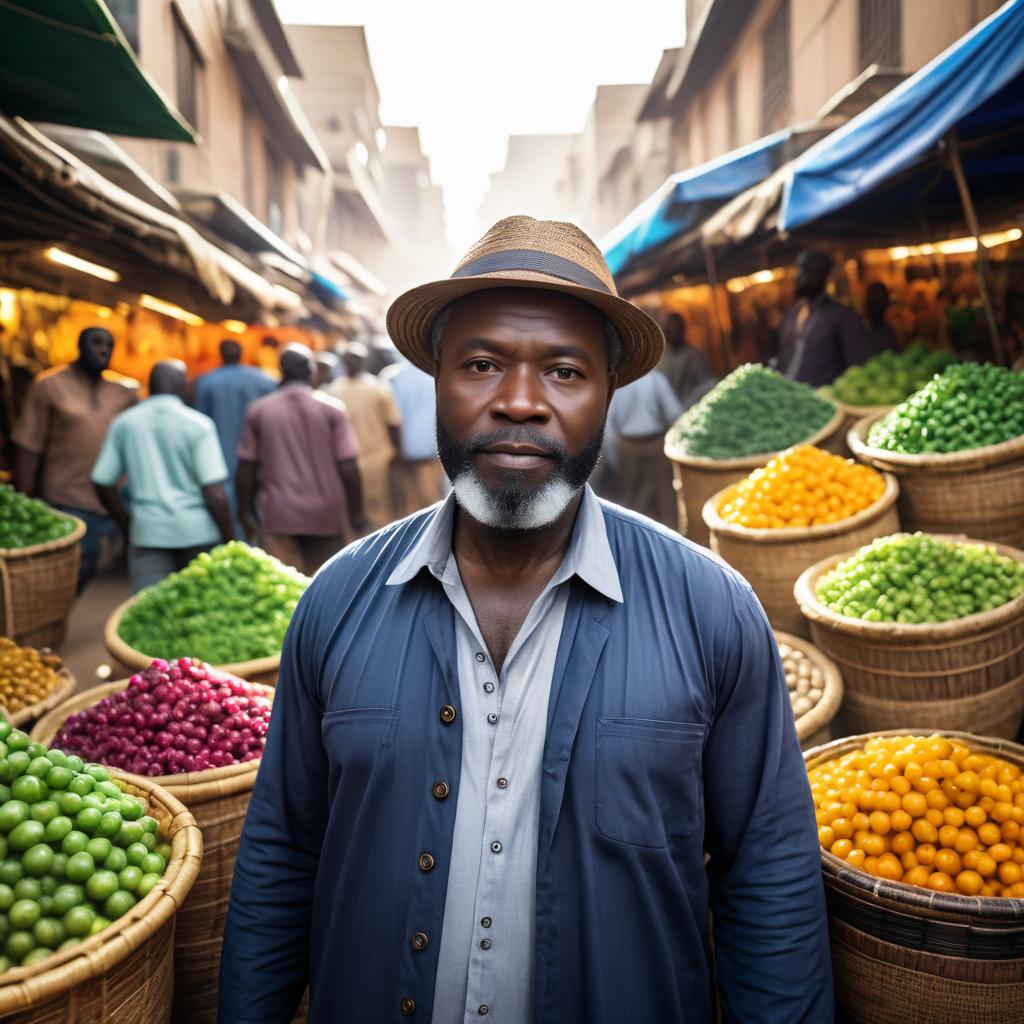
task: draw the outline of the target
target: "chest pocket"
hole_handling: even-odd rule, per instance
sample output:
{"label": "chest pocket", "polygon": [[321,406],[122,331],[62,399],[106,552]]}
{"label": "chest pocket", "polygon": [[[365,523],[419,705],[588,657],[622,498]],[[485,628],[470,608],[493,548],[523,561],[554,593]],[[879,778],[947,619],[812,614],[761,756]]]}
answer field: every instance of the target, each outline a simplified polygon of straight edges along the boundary
{"label": "chest pocket", "polygon": [[368,774],[382,749],[391,745],[397,725],[399,714],[398,709],[384,708],[354,708],[328,712],[322,717],[321,733],[324,747],[334,768],[347,773]]}
{"label": "chest pocket", "polygon": [[666,846],[669,838],[691,836],[703,826],[701,763],[705,725],[655,721],[639,719],[600,719],[597,724],[596,822],[599,831],[608,838],[640,846],[656,848]]}

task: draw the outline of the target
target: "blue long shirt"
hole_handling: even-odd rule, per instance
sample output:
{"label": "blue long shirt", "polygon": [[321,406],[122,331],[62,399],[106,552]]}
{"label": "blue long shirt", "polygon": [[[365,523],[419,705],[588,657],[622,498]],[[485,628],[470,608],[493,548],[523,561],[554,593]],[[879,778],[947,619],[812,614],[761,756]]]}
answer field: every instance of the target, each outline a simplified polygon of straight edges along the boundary
{"label": "blue long shirt", "polygon": [[197,378],[194,385],[193,407],[213,419],[232,482],[237,466],[237,450],[246,411],[251,402],[273,391],[277,386],[275,381],[256,367],[239,364],[221,366]]}
{"label": "blue long shirt", "polygon": [[[745,582],[705,551],[636,515],[602,502],[609,542],[620,574],[624,602],[616,603],[573,578],[551,688],[544,753],[536,886],[533,1016],[535,1024],[620,1024],[631,1020],[689,1024],[713,1020],[710,911],[714,920],[714,975],[726,1024],[827,1024],[833,1017],[829,943],[813,808],[775,641],[762,610]],[[433,798],[431,784],[445,778],[458,798],[461,740],[453,610],[438,581],[426,569],[402,586],[384,585],[437,509],[408,518],[346,549],[320,572],[301,601],[285,642],[274,713],[239,850],[223,947],[220,984],[220,1024],[287,1024],[308,982],[312,1023],[430,1020],[457,800]],[[432,937],[424,949],[411,941],[417,931]]]}

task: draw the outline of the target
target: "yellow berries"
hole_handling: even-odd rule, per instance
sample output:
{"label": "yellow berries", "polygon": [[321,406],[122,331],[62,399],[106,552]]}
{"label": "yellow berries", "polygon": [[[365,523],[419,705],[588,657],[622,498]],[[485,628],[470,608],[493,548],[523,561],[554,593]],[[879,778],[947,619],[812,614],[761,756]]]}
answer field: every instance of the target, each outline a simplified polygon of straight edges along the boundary
{"label": "yellow berries", "polygon": [[7,637],[0,637],[0,704],[10,712],[15,712],[42,700],[50,694],[59,681],[58,671],[61,660],[54,655],[44,654],[31,647],[20,647]]}
{"label": "yellow berries", "polygon": [[728,491],[717,511],[724,521],[750,528],[802,527],[832,523],[848,518],[875,503],[885,491],[885,480],[876,470],[809,445],[800,445],[779,454]]}
{"label": "yellow berries", "polygon": [[985,897],[1024,898],[1024,773],[1019,766],[992,755],[973,752],[962,743],[939,736],[923,737],[873,737],[865,746],[808,770],[822,847],[851,866],[880,878],[942,892]]}

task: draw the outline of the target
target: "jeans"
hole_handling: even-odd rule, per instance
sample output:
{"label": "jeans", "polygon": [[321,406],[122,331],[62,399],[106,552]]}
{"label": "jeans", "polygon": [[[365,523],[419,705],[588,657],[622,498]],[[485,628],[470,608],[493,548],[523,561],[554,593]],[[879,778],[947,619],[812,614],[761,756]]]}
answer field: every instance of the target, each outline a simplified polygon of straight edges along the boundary
{"label": "jeans", "polygon": [[128,568],[133,593],[137,593],[145,587],[159,582],[171,573],[185,568],[198,554],[211,551],[213,544],[171,549],[141,547],[131,544],[128,554]]}
{"label": "jeans", "polygon": [[117,538],[117,529],[114,520],[105,514],[61,505],[53,505],[58,510],[81,519],[85,524],[87,530],[80,543],[80,562],[76,592],[80,593],[95,574],[97,569],[102,542],[106,539],[113,541]]}

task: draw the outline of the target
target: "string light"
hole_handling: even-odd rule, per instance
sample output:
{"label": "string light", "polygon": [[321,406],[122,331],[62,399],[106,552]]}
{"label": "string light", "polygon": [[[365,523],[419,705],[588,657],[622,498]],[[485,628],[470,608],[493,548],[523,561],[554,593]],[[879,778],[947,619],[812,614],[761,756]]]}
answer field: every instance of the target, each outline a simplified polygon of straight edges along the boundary
{"label": "string light", "polygon": [[44,256],[52,262],[98,278],[109,282],[116,283],[120,281],[120,274],[111,268],[100,265],[67,252],[55,246],[51,246],[44,251]]}

